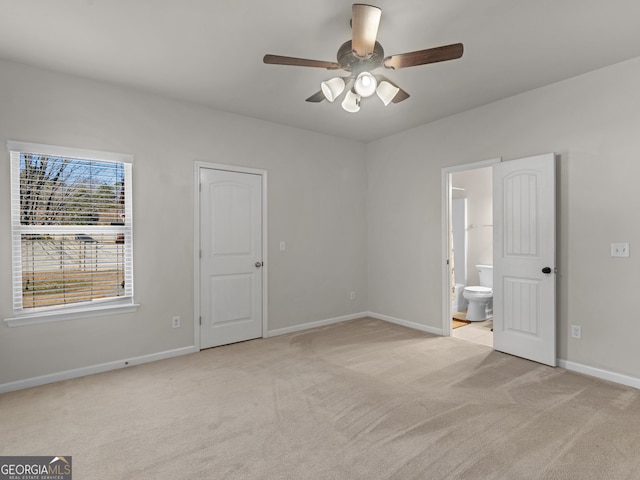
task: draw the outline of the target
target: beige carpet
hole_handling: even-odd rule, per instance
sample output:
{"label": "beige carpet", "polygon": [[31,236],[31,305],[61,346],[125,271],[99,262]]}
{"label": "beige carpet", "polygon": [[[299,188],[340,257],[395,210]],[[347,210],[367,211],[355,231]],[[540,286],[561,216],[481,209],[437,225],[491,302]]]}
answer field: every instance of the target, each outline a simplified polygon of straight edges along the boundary
{"label": "beige carpet", "polygon": [[73,455],[74,479],[279,479],[339,480],[410,479],[640,479],[640,391],[519,359],[461,339],[438,337],[372,319],[362,319],[305,332],[221,347],[186,356],[7,394],[0,396],[0,455]]}

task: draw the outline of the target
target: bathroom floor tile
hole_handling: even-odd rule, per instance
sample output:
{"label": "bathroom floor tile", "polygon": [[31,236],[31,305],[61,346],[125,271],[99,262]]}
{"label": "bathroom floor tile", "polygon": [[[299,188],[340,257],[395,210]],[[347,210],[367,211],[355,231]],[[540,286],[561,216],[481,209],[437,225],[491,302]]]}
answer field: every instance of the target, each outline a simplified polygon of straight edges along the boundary
{"label": "bathroom floor tile", "polygon": [[452,336],[488,346],[493,348],[493,334],[492,330],[493,326],[493,319],[480,322],[472,322],[471,324],[454,329],[452,333]]}

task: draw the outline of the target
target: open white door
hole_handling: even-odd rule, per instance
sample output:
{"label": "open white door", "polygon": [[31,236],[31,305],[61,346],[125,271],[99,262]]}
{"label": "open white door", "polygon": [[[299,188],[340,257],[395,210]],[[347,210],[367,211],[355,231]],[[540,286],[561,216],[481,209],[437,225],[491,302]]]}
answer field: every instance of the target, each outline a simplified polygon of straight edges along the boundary
{"label": "open white door", "polygon": [[494,348],[500,351],[556,367],[556,316],[555,239],[555,155],[550,153],[542,155],[504,162],[494,166],[493,188],[494,196]]}
{"label": "open white door", "polygon": [[206,348],[261,337],[263,333],[262,288],[263,276],[262,231],[263,227],[262,196],[262,176],[255,174],[200,168],[200,311],[201,317],[200,348]]}

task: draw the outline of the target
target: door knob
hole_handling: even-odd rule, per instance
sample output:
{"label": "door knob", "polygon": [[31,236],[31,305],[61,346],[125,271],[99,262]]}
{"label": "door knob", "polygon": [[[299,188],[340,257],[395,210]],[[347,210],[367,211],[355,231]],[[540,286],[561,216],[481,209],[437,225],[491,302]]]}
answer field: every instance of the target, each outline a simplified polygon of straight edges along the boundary
{"label": "door knob", "polygon": [[550,274],[552,270],[551,269],[550,267],[545,267],[542,269],[542,273],[546,274]]}
{"label": "door knob", "polygon": [[263,263],[259,261],[255,263],[255,267],[257,268],[261,268],[259,267],[263,266]]}

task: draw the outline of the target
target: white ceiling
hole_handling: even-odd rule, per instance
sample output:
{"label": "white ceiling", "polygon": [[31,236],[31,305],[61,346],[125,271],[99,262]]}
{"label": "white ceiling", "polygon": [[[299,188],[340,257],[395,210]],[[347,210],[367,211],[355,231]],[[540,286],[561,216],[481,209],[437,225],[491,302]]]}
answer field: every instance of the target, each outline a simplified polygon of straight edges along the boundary
{"label": "white ceiling", "polygon": [[386,70],[384,74],[412,95],[407,101],[386,107],[375,97],[363,100],[359,114],[348,114],[336,103],[311,104],[303,100],[319,90],[319,83],[336,73],[317,68],[264,65],[261,59],[265,53],[334,61],[338,47],[350,37],[351,0],[0,0],[0,58],[135,88],[273,122],[364,141],[370,141],[506,97],[626,60],[640,55],[639,0],[374,0],[383,12],[378,38],[388,56],[462,41],[466,50],[462,59],[394,71]]}

